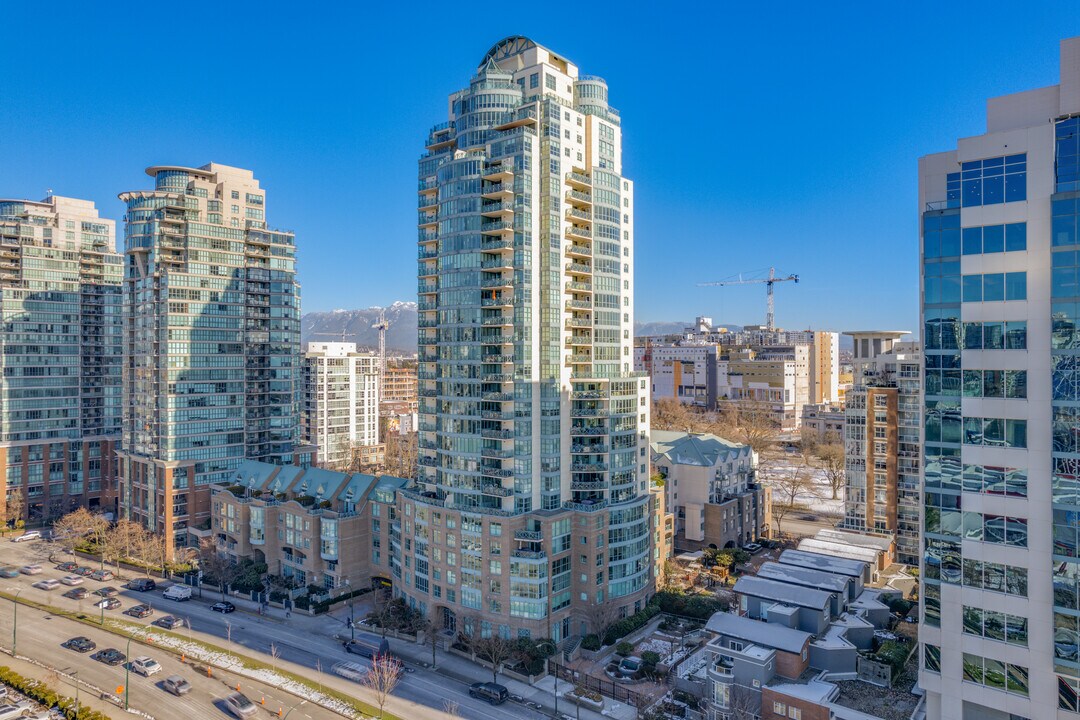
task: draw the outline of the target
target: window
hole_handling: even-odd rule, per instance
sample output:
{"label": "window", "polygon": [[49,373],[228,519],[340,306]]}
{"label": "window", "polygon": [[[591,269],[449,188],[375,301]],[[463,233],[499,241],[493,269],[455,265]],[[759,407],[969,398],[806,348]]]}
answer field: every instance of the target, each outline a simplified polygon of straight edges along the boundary
{"label": "window", "polygon": [[[962,302],[969,302],[1014,301],[1026,299],[1026,272],[1012,272],[1010,273],[996,273],[964,275],[962,279]],[[930,278],[926,277],[925,281],[929,287]]]}
{"label": "window", "polygon": [[530,89],[538,88],[539,84],[539,73],[531,73],[529,79],[529,85]]}
{"label": "window", "polygon": [[801,709],[795,707],[789,706],[788,713],[788,717],[792,720],[801,720]]}
{"label": "window", "polygon": [[545,74],[545,85],[546,89],[552,90],[556,90],[556,79],[554,75],[550,74]]}
{"label": "window", "polygon": [[962,229],[962,251],[963,255],[983,254],[1018,251],[1026,250],[1026,222],[966,228]]}
{"label": "window", "polygon": [[960,198],[962,207],[970,207],[1026,200],[1026,154],[1013,155],[966,162],[962,163],[961,172],[947,175],[947,191],[955,188],[955,181],[960,180]]}
{"label": "window", "polygon": [[786,704],[780,702],[774,701],[773,706],[773,710],[774,714],[777,714],[782,716],[786,715],[787,708]]}

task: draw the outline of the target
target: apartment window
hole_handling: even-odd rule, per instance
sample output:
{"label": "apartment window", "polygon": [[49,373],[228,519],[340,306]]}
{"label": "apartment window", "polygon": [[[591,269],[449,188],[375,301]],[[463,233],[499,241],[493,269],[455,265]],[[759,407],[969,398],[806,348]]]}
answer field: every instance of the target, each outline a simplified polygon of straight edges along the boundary
{"label": "apartment window", "polygon": [[789,706],[788,711],[788,717],[792,720],[801,720],[801,709],[795,707]]}
{"label": "apartment window", "polygon": [[947,190],[959,179],[961,206],[966,207],[979,206],[1026,200],[1026,153],[965,162],[961,165],[961,173],[952,173],[947,176]]}
{"label": "apartment window", "polygon": [[777,714],[782,716],[786,716],[787,707],[785,703],[774,701],[773,706],[773,710],[774,714]]}
{"label": "apartment window", "polygon": [[546,89],[552,90],[556,90],[556,79],[554,75],[550,74],[545,74],[545,85]]}
{"label": "apartment window", "polygon": [[985,254],[1018,251],[1026,250],[1026,222],[965,228],[962,232],[962,251],[963,255]]}

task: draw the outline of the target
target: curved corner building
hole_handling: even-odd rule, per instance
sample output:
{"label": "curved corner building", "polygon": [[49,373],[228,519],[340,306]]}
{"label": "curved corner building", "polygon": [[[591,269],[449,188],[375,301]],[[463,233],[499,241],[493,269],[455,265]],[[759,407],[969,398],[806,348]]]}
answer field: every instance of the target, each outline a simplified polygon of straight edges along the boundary
{"label": "curved corner building", "polygon": [[396,591],[446,628],[472,633],[550,637],[557,642],[579,637],[642,607],[654,588],[652,505],[648,474],[648,383],[644,374],[633,372],[633,184],[622,175],[620,118],[607,104],[608,88],[601,78],[581,75],[571,62],[524,37],[511,37],[497,43],[483,57],[468,86],[449,96],[449,120],[432,128],[419,164],[419,486],[401,491],[391,539],[390,561]]}

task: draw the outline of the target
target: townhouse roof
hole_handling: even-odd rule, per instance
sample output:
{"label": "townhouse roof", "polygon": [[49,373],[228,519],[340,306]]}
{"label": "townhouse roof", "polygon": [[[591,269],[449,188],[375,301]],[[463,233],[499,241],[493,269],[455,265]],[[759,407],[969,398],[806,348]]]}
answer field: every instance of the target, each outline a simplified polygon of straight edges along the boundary
{"label": "townhouse roof", "polygon": [[735,442],[710,434],[654,430],[651,434],[651,448],[654,453],[665,455],[673,464],[706,467],[714,467],[720,462],[729,458],[747,454],[751,451],[749,446]]}
{"label": "townhouse roof", "polygon": [[741,576],[733,587],[734,593],[749,595],[789,605],[821,610],[827,606],[833,593],[790,584],[785,582],[753,576]]}
{"label": "townhouse roof", "polygon": [[709,631],[725,636],[790,653],[800,654],[813,636],[809,633],[773,623],[763,622],[726,612],[717,612],[708,620],[706,627]]}
{"label": "townhouse roof", "polygon": [[850,576],[837,574],[820,570],[792,565],[786,565],[771,561],[761,564],[756,575],[760,577],[785,582],[790,584],[820,589],[829,592],[835,592],[846,593],[852,580]]}
{"label": "townhouse roof", "polygon": [[831,555],[813,551],[788,549],[781,552],[778,561],[782,564],[814,569],[855,578],[860,578],[864,575],[867,563],[866,561],[838,557]]}

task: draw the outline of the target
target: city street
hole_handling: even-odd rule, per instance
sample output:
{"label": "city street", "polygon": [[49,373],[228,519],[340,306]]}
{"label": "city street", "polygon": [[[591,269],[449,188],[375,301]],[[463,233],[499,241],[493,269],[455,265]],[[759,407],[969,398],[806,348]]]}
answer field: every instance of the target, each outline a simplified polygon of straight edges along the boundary
{"label": "city street", "polygon": [[[364,687],[332,675],[331,668],[336,663],[349,660],[367,668],[368,659],[346,653],[334,635],[348,637],[349,631],[342,621],[330,616],[309,617],[296,613],[287,621],[278,609],[270,618],[242,610],[226,615],[209,610],[211,604],[221,599],[220,594],[203,590],[201,599],[197,589],[191,601],[177,602],[163,599],[161,583],[155,591],[140,593],[123,588],[126,579],[106,582],[87,580],[83,586],[92,591],[104,586],[119,588],[122,607],[104,613],[131,623],[147,625],[169,613],[181,617],[191,625],[189,629],[178,628],[174,632],[270,663],[271,644],[278,654],[277,664],[317,683],[322,682],[371,703],[374,699]],[[474,676],[460,680],[413,666],[414,672],[403,674],[386,709],[403,717],[441,717],[448,702],[457,703],[460,716],[485,720],[501,720],[507,718],[536,719],[537,710],[511,702],[495,707],[467,695],[468,683],[491,679],[490,672],[452,656],[457,663],[467,665]],[[93,606],[93,594],[80,602],[63,597],[64,585],[48,592],[30,586],[37,580],[64,577],[49,560],[47,542],[18,544],[0,541],[0,565],[20,566],[33,562],[42,564],[42,574],[0,580],[0,590],[10,593],[21,591],[20,598],[100,617],[101,611]],[[78,661],[78,654],[58,647],[60,642],[83,633],[103,646],[108,632],[88,630],[85,625],[56,618],[46,621],[39,612],[37,622],[51,627],[59,663]],[[19,653],[36,654],[28,619],[35,611],[19,607]],[[0,604],[0,645],[9,646],[11,636],[12,604],[5,601]],[[142,620],[121,613],[140,602],[152,605],[155,614]],[[320,717],[307,704],[294,713],[298,718],[305,709],[312,718],[334,716],[324,711]],[[228,693],[218,682],[216,694],[206,691],[204,697],[222,697]],[[390,639],[391,653],[405,648],[406,642]],[[52,663],[54,655],[44,654],[40,659]],[[162,699],[177,701],[159,689]],[[415,656],[416,645],[409,644],[410,655]],[[581,717],[596,716],[585,710]],[[87,659],[82,664],[101,665]],[[275,701],[284,693],[276,689]],[[103,669],[116,673],[116,668],[99,667]],[[95,563],[83,560],[84,564],[98,567]],[[65,559],[56,553],[56,561]],[[155,657],[164,664],[165,657]],[[149,682],[139,677],[143,686]],[[187,718],[204,716],[187,714]],[[430,662],[430,649],[425,650]]]}

